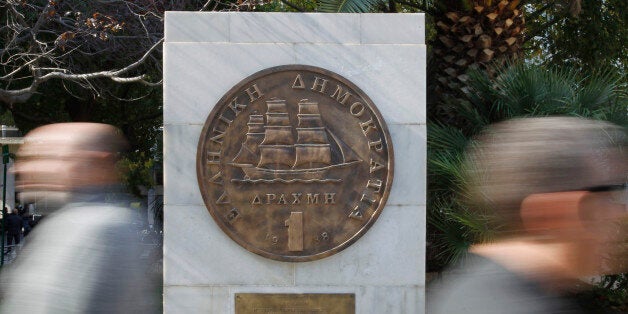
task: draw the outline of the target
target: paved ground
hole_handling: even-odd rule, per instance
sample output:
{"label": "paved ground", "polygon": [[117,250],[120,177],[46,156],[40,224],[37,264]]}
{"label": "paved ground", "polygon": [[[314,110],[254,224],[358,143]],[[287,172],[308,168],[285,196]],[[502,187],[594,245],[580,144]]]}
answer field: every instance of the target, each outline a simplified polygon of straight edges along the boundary
{"label": "paved ground", "polygon": [[17,245],[8,246],[5,238],[5,244],[4,248],[5,250],[4,261],[4,265],[12,263],[19,253],[25,241],[24,237],[20,242],[20,244],[16,246]]}

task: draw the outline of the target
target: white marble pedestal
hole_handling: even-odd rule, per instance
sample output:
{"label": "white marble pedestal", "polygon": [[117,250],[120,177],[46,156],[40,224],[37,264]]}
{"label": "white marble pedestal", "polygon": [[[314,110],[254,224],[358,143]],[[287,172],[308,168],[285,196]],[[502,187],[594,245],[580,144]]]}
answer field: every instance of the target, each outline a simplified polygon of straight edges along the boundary
{"label": "white marble pedestal", "polygon": [[[164,251],[164,312],[169,313],[233,313],[235,293],[354,293],[357,313],[424,313],[425,205],[426,168],[425,71],[424,16],[420,14],[314,14],[278,13],[214,13],[168,12],[166,18],[164,53],[164,142],[165,228]],[[354,83],[370,97],[383,115],[391,134],[395,156],[394,179],[389,199],[381,215],[368,232],[350,247],[332,256],[317,261],[298,263],[279,262],[253,254],[237,244],[221,231],[206,209],[199,191],[196,174],[196,151],[201,129],[214,105],[232,87],[246,77],[265,68],[287,64],[305,64],[324,68],[337,73]]]}

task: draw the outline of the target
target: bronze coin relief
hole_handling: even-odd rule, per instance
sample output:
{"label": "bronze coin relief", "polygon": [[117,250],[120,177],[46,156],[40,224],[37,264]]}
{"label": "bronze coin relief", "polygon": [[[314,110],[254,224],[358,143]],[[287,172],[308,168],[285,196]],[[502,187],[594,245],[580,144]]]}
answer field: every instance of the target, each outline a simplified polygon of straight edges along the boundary
{"label": "bronze coin relief", "polygon": [[197,174],[202,196],[210,213],[220,228],[239,244],[254,253],[280,261],[311,261],[331,255],[349,246],[365,233],[375,221],[383,209],[392,184],[393,172],[393,157],[392,144],[385,122],[371,100],[354,84],[337,74],[317,67],[301,65],[287,65],[267,69],[251,75],[230,90],[215,106],[204,125],[199,142],[197,154]]}

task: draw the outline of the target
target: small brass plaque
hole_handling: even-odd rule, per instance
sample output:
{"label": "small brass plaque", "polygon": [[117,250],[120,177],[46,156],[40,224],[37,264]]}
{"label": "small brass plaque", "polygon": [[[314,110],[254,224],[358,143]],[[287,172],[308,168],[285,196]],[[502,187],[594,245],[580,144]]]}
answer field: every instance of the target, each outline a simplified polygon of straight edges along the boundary
{"label": "small brass plaque", "polygon": [[235,295],[235,314],[256,314],[260,313],[271,314],[289,313],[294,314],[355,314],[355,294],[264,294],[242,293]]}
{"label": "small brass plaque", "polygon": [[296,262],[316,260],[336,253],[352,244],[368,230],[383,210],[393,180],[393,155],[391,139],[382,116],[367,95],[351,82],[335,73],[316,67],[301,65],[287,65],[267,69],[249,76],[234,87],[215,105],[202,130],[197,151],[197,173],[201,195],[210,213],[221,229],[235,241],[250,251],[275,260]]}

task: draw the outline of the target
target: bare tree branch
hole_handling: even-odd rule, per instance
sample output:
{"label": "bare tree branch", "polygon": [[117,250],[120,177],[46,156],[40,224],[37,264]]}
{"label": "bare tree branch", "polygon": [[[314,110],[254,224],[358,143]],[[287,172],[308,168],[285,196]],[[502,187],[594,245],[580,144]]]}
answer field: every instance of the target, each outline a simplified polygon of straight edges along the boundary
{"label": "bare tree branch", "polygon": [[[163,38],[157,42],[138,60],[121,69],[115,70],[95,72],[91,73],[75,74],[67,73],[67,71],[59,72],[61,71],[50,72],[42,76],[35,77],[30,86],[26,88],[15,90],[0,89],[0,100],[12,104],[24,102],[33,95],[39,85],[51,79],[59,79],[75,81],[86,81],[98,78],[108,78],[115,82],[122,83],[131,83],[138,82],[150,86],[156,86],[161,84],[161,82],[153,83],[145,81],[145,75],[125,78],[120,76],[134,69],[143,64],[153,51],[163,43]],[[47,68],[33,68],[37,73]],[[28,63],[30,64],[38,60],[34,59]],[[11,77],[15,71],[7,75]]]}
{"label": "bare tree branch", "polygon": [[0,0],[0,7],[4,9],[0,19],[0,41],[4,45],[0,49],[0,103],[17,104],[26,102],[49,80],[61,80],[73,86],[88,90],[95,96],[109,95],[111,84],[141,84],[147,86],[157,86],[161,84],[161,55],[163,40],[163,23],[165,10],[226,10],[230,11],[251,10],[271,0],[102,0],[95,1],[73,0],[56,1],[48,0],[26,1]]}
{"label": "bare tree branch", "polygon": [[199,11],[205,11],[212,1],[213,0],[210,0],[208,1],[203,5]]}
{"label": "bare tree branch", "polygon": [[[146,78],[145,69],[161,69],[157,66],[146,65],[159,62],[160,58],[154,58],[150,55],[161,51],[163,40],[163,16],[164,8],[159,8],[154,1],[134,1],[118,0],[85,2],[80,0],[19,2],[11,0],[0,0],[0,7],[6,8],[0,18],[0,41],[5,44],[0,51],[0,101],[9,104],[24,103],[35,94],[41,85],[52,79],[71,81],[100,95],[106,86],[96,80],[107,79],[116,83],[139,83],[150,86],[157,86],[161,82],[149,82]],[[124,58],[134,60],[126,65],[119,65]],[[161,73],[155,73],[154,77],[159,77]]]}

